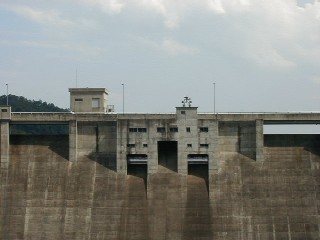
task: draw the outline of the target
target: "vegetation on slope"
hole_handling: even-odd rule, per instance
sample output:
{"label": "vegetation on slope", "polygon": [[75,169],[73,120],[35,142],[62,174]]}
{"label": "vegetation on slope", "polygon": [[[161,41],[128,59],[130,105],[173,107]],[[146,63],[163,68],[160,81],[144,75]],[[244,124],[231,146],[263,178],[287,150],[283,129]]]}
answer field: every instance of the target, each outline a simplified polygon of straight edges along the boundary
{"label": "vegetation on slope", "polygon": [[[22,96],[8,95],[8,101],[12,112],[67,112],[70,110],[60,108],[51,103],[44,102],[41,100],[30,100]],[[48,125],[30,124],[18,125],[10,124],[10,134],[15,135],[57,135],[68,134],[68,125]],[[7,96],[3,94],[0,98],[0,105],[7,105]]]}
{"label": "vegetation on slope", "polygon": [[[11,95],[11,93],[8,97],[9,103],[12,112],[67,112],[70,110],[60,108],[51,103],[44,102],[41,100],[30,100],[22,96],[19,96]],[[0,105],[6,105],[7,101],[7,97],[6,95],[2,95],[1,97],[0,95]]]}

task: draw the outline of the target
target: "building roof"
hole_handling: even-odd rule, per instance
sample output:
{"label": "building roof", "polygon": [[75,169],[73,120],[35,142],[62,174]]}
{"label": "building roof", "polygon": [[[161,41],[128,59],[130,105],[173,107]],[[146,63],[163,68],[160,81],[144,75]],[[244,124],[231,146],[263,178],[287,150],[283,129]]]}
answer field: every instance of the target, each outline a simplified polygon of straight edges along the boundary
{"label": "building roof", "polygon": [[107,94],[109,94],[109,91],[105,88],[69,88],[69,92],[71,93],[75,93],[79,92],[77,93],[90,92],[103,92]]}

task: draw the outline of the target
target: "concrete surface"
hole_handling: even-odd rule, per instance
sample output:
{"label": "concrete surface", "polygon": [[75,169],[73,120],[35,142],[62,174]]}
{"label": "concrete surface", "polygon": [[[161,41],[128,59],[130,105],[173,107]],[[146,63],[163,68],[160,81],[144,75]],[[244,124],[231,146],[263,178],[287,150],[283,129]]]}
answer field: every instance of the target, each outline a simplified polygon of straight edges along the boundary
{"label": "concrete surface", "polygon": [[[87,157],[79,157],[76,162],[68,161],[68,136],[11,136],[10,145],[10,162],[7,170],[1,168],[1,216],[0,233],[1,239],[178,239],[319,239],[320,233],[319,203],[320,165],[319,149],[320,137],[315,135],[291,136],[265,135],[265,160],[261,162],[254,161],[243,154],[229,151],[221,152],[219,156],[221,162],[218,171],[206,177],[203,170],[192,169],[187,176],[173,171],[146,175],[135,170],[129,175],[120,174]],[[208,184],[212,192],[208,195]]]}
{"label": "concrete surface", "polygon": [[[4,114],[1,119],[0,218],[0,239],[84,239],[97,240],[154,239],[158,240],[229,239],[253,240],[274,239],[320,239],[320,196],[320,135],[263,135],[263,123],[314,123],[319,121],[320,115],[311,113],[303,114],[198,114],[196,108],[177,108],[176,114],[124,114],[20,113]],[[55,123],[69,124],[69,135],[51,136],[9,135],[10,123],[19,124],[30,123],[34,124]],[[208,155],[208,164],[200,166],[188,164],[187,159],[188,154]],[[144,165],[130,165],[127,161],[128,154],[147,154],[148,162]],[[165,128],[161,133],[157,131],[158,127]],[[146,129],[139,132],[129,129]]]}

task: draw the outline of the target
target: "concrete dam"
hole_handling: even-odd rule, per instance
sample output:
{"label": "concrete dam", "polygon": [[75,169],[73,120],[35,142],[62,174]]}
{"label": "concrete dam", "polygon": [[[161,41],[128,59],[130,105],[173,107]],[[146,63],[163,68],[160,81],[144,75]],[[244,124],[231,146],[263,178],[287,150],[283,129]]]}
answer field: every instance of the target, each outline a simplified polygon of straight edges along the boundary
{"label": "concrete dam", "polygon": [[[200,114],[195,107],[177,107],[175,114],[77,113],[12,113],[9,106],[1,106],[1,110],[0,239],[50,239],[135,240],[152,239],[156,240],[179,239],[183,240],[240,239],[320,239],[320,136],[315,134],[264,134],[264,126],[268,124],[319,124],[320,113],[298,113]],[[40,125],[61,124],[69,126],[69,133],[65,135],[19,135],[9,134],[13,125]]]}

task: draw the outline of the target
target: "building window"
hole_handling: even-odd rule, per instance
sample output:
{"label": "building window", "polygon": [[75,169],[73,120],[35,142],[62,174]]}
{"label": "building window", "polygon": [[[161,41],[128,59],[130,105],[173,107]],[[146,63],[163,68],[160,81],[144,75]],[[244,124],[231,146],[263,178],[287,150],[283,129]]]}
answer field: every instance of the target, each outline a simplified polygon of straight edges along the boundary
{"label": "building window", "polygon": [[129,128],[129,132],[147,132],[147,129],[145,128]]}
{"label": "building window", "polygon": [[138,132],[138,129],[136,128],[129,128],[129,132]]}
{"label": "building window", "polygon": [[181,114],[185,114],[186,112],[185,111],[181,111]]}
{"label": "building window", "polygon": [[200,132],[208,132],[208,127],[200,127]]}
{"label": "building window", "polygon": [[100,99],[98,98],[92,98],[92,108],[99,108],[100,106]]}
{"label": "building window", "polygon": [[178,132],[178,128],[176,127],[171,127],[170,130],[170,132]]}
{"label": "building window", "polygon": [[135,146],[135,144],[127,144],[127,147],[130,148],[134,148]]}
{"label": "building window", "polygon": [[84,100],[81,98],[75,98],[75,102],[82,102]]}
{"label": "building window", "polygon": [[187,144],[187,146],[188,148],[192,148],[192,144]]}
{"label": "building window", "polygon": [[1,112],[7,112],[7,109],[1,109]]}
{"label": "building window", "polygon": [[200,144],[200,147],[207,148],[209,147],[209,144]]}
{"label": "building window", "polygon": [[166,131],[165,127],[158,127],[157,130],[157,132],[161,132],[162,133]]}
{"label": "building window", "polygon": [[146,148],[148,147],[148,144],[143,144],[143,147]]}
{"label": "building window", "polygon": [[191,132],[191,131],[190,127],[186,127],[186,132]]}

